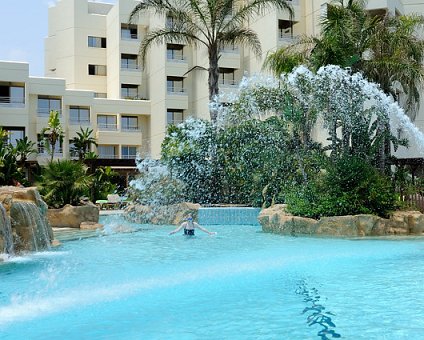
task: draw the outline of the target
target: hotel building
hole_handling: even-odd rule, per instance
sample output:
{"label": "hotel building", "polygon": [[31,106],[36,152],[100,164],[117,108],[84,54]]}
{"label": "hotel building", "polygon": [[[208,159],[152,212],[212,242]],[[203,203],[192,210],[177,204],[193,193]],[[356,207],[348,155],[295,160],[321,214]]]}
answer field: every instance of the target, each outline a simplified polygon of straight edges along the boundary
{"label": "hotel building", "polygon": [[[165,27],[169,18],[145,15],[141,15],[136,22],[128,24],[129,14],[138,1],[134,0],[118,0],[113,4],[82,0],[60,0],[49,9],[48,35],[45,41],[45,77],[30,77],[28,64],[15,62],[0,62],[0,126],[10,131],[10,142],[25,136],[36,142],[41,140],[40,132],[46,125],[50,110],[59,110],[65,134],[64,142],[57,149],[56,157],[72,158],[70,141],[82,127],[92,128],[99,146],[95,149],[101,164],[108,164],[121,169],[133,169],[136,155],[159,158],[161,143],[164,137],[167,124],[180,122],[190,116],[207,119],[209,115],[208,100],[207,71],[199,69],[189,72],[194,66],[208,67],[207,52],[203,49],[185,45],[173,44],[154,45],[148,52],[146,63],[142,65],[138,55],[140,43],[149,30]],[[232,46],[221,46],[219,82],[220,93],[235,91],[243,75],[260,72],[262,64],[267,52],[292,43],[294,38],[301,34],[318,35],[320,17],[326,13],[327,0],[291,0],[295,15],[291,19],[286,11],[274,11],[250,21],[249,26],[257,32],[262,45],[263,55],[258,58],[248,47]],[[376,14],[389,13],[396,14],[424,13],[424,3],[414,0],[369,0],[368,9]],[[48,156],[40,143],[39,153],[34,160],[41,164],[46,163]],[[418,150],[409,150],[400,157],[410,158],[421,157]],[[424,115],[419,112],[415,124],[424,132]]]}

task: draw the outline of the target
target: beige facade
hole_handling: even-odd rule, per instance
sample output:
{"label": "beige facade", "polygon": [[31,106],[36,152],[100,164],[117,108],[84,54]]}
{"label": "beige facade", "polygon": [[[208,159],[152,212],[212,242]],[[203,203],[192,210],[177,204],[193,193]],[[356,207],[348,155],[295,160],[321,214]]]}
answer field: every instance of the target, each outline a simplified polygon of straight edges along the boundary
{"label": "beige facade", "polygon": [[[46,125],[49,109],[59,109],[65,131],[65,140],[58,156],[69,157],[69,141],[81,127],[88,126],[93,129],[99,145],[96,150],[100,158],[134,158],[136,153],[146,156],[159,157],[161,144],[167,124],[180,122],[190,116],[205,118],[209,117],[208,102],[207,71],[199,70],[187,73],[194,66],[208,67],[207,53],[204,49],[174,44],[156,45],[149,51],[145,65],[141,65],[138,54],[140,43],[148,30],[165,27],[166,17],[143,15],[134,24],[128,25],[129,14],[138,1],[132,0],[117,0],[116,5],[84,0],[59,0],[49,11],[48,36],[45,41],[45,78],[28,76],[28,63],[0,62],[0,125],[10,130],[15,129],[13,136],[28,135],[34,142],[42,128]],[[235,91],[243,75],[260,72],[266,54],[292,42],[295,37],[300,34],[315,35],[319,34],[319,20],[326,10],[326,0],[292,0],[294,15],[292,22],[286,12],[274,11],[250,21],[251,27],[258,33],[262,46],[263,54],[258,58],[246,47],[226,46],[221,49],[219,86],[222,93]],[[416,0],[369,0],[369,9],[376,12],[387,11],[394,13],[424,13],[424,3]],[[424,131],[424,115],[419,113],[415,124]],[[403,157],[419,157],[419,150],[409,150]],[[46,155],[42,153],[37,156],[40,162],[46,159]]]}

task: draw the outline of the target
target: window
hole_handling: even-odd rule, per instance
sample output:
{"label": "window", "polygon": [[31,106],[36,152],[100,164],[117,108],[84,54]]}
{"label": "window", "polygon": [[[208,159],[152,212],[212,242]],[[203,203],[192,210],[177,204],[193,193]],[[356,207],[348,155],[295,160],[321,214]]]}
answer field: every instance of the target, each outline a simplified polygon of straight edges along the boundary
{"label": "window", "polygon": [[98,129],[103,130],[116,131],[117,129],[117,117],[114,115],[98,115],[97,117],[97,121]]}
{"label": "window", "polygon": [[137,155],[137,147],[135,146],[122,146],[121,149],[121,154],[123,159],[135,159]]}
{"label": "window", "polygon": [[100,37],[88,36],[88,45],[89,47],[102,48],[106,48],[106,38],[102,37]]}
{"label": "window", "polygon": [[121,27],[121,38],[124,39],[129,40],[134,39],[138,39],[137,25],[132,25],[122,24]]}
{"label": "window", "polygon": [[11,83],[0,83],[0,105],[3,105],[15,107],[23,107],[25,103],[25,86]]}
{"label": "window", "polygon": [[138,90],[138,85],[126,84],[122,84],[121,87],[121,97],[124,99],[136,99],[139,97]]}
{"label": "window", "polygon": [[71,106],[70,109],[70,123],[76,123],[82,125],[86,125],[90,123],[90,109],[87,107]]}
{"label": "window", "polygon": [[22,127],[3,127],[3,130],[7,132],[7,136],[5,142],[15,147],[16,147],[17,141],[17,140],[22,139],[24,138],[25,134],[25,129]]}
{"label": "window", "polygon": [[99,158],[112,159],[113,159],[117,158],[115,146],[111,145],[99,145],[97,149]]}
{"label": "window", "polygon": [[107,75],[106,66],[104,65],[95,65],[89,64],[88,67],[88,73],[89,75],[93,75],[106,76]]}
{"label": "window", "polygon": [[37,111],[39,116],[48,116],[50,115],[50,111],[54,110],[59,112],[60,115],[61,111],[61,99],[59,98],[55,98],[42,96],[38,96],[38,109]]}
{"label": "window", "polygon": [[219,78],[218,82],[219,84],[228,85],[234,85],[236,84],[235,79],[235,70],[231,68],[220,68],[219,71]]}
{"label": "window", "polygon": [[288,20],[278,20],[279,38],[281,39],[288,38],[292,38],[293,36],[293,31],[292,26],[293,28],[293,22]]}
{"label": "window", "polygon": [[172,16],[168,16],[166,17],[166,21],[165,25],[167,28],[171,28],[176,22],[176,21]]}
{"label": "window", "polygon": [[139,131],[138,122],[138,118],[134,116],[122,116],[121,119],[121,128],[122,130],[131,131]]}
{"label": "window", "polygon": [[167,60],[177,61],[181,61],[184,60],[184,56],[183,51],[184,45],[172,44],[167,44]]}
{"label": "window", "polygon": [[129,54],[121,54],[121,68],[124,69],[136,70],[139,69],[138,61],[138,57],[137,55]]}
{"label": "window", "polygon": [[183,78],[181,77],[167,77],[167,92],[170,93],[174,94],[175,93],[184,93],[185,91],[184,87],[183,86]]}
{"label": "window", "polygon": [[183,122],[184,118],[184,115],[183,110],[175,109],[168,109],[167,112],[167,125],[172,124],[176,125]]}

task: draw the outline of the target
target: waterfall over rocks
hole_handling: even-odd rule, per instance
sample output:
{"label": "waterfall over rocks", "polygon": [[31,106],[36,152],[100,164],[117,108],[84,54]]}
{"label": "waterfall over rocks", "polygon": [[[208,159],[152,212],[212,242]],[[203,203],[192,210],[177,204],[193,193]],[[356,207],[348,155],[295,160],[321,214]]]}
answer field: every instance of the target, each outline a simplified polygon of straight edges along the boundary
{"label": "waterfall over rocks", "polygon": [[26,188],[8,187],[0,187],[0,253],[12,255],[16,252],[45,250],[50,248],[53,237],[53,232],[47,220],[47,205],[41,198],[40,194],[35,187]]}
{"label": "waterfall over rocks", "polygon": [[0,203],[0,253],[3,253],[13,255],[14,253],[14,245],[13,240],[11,223],[9,218],[7,215],[6,209]]}

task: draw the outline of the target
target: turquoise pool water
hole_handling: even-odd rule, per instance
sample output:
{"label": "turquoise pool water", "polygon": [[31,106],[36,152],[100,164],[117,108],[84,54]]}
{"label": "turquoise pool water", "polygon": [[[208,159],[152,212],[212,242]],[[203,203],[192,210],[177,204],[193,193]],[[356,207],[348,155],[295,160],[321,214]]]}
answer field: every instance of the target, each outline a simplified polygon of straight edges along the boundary
{"label": "turquoise pool water", "polygon": [[200,232],[196,237],[168,236],[171,226],[154,227],[124,224],[119,218],[111,216],[104,219],[107,235],[66,242],[55,250],[16,258],[0,265],[0,339],[331,339],[335,338],[356,339],[424,339],[424,238],[394,240],[354,240],[287,237],[262,233],[259,226],[205,226],[219,234],[211,237]]}

